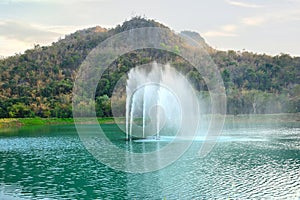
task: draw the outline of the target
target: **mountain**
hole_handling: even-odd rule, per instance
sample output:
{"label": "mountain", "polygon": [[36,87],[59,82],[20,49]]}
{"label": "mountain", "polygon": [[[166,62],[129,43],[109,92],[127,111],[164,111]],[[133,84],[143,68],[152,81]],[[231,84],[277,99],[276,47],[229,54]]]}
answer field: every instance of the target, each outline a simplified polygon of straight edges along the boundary
{"label": "mountain", "polygon": [[[158,27],[169,28],[157,22],[139,17],[135,17],[112,29],[106,29],[99,26],[77,31],[54,43],[50,46],[41,46],[37,45],[23,54],[13,56],[0,60],[0,117],[72,117],[71,103],[73,83],[80,65],[92,49],[107,38],[123,31],[143,27]],[[300,112],[300,58],[284,54],[274,56],[260,55],[249,52],[219,51],[210,47],[198,33],[184,30],[181,34],[187,35],[205,46],[221,72],[226,89],[228,99],[227,109],[229,114],[256,113]],[[195,87],[200,91],[208,91],[200,74],[181,58],[171,53],[154,50],[140,50],[122,56],[113,63],[100,81],[96,95],[96,107],[98,116],[111,116],[110,99],[114,87],[120,77],[129,70],[137,65],[147,63],[153,60],[164,62],[168,60],[171,64],[197,83]]]}

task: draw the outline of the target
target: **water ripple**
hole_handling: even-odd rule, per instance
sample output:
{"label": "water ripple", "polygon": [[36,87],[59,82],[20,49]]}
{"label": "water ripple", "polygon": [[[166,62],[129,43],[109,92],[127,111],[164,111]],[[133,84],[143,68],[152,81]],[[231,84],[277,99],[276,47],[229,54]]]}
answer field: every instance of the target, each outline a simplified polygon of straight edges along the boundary
{"label": "water ripple", "polygon": [[[143,174],[129,174],[113,170],[95,160],[84,148],[73,127],[73,135],[68,128],[64,127],[68,134],[45,135],[17,137],[1,137],[0,142],[0,199],[98,199],[207,199],[299,199],[300,193],[300,128],[279,128],[275,129],[265,128],[256,129],[226,130],[223,138],[234,138],[225,142],[219,141],[213,150],[206,158],[198,158],[192,150],[175,163],[159,171]],[[142,146],[137,143],[131,143],[138,148]],[[152,143],[145,143],[151,150]],[[121,147],[123,141],[119,140]]]}

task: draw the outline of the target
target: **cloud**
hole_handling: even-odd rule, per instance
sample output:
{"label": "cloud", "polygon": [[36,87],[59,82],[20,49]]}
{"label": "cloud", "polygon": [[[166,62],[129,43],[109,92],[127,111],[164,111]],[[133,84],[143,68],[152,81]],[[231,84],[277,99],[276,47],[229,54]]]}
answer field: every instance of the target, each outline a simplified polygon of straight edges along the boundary
{"label": "cloud", "polygon": [[277,12],[269,13],[260,15],[260,16],[249,17],[241,19],[241,23],[245,25],[252,26],[257,26],[265,24],[270,22],[277,23],[287,22],[296,21],[300,21],[300,10],[298,9],[294,9],[296,10],[292,10]]}
{"label": "cloud", "polygon": [[261,5],[248,3],[239,1],[227,0],[226,1],[227,3],[231,5],[240,7],[249,8],[260,8],[264,6]]}
{"label": "cloud", "polygon": [[221,26],[218,30],[208,31],[202,34],[205,37],[234,37],[238,35],[235,32],[237,28],[237,26],[232,24],[228,24],[228,25]]}
{"label": "cloud", "polygon": [[242,21],[243,24],[251,26],[256,26],[261,25],[267,21],[268,20],[267,17],[250,17],[246,18],[243,18]]}
{"label": "cloud", "polygon": [[232,24],[230,24],[228,25],[222,26],[222,29],[227,32],[232,32],[236,30],[237,28],[237,26]]}
{"label": "cloud", "polygon": [[225,32],[223,31],[209,31],[202,34],[204,37],[233,37],[237,36],[237,34]]}
{"label": "cloud", "polygon": [[[28,23],[23,21],[11,20],[0,20],[0,55],[5,56],[12,55],[17,52],[17,53],[25,51],[27,49],[32,48],[34,44],[48,45],[55,41],[59,38],[76,31],[79,30],[96,26],[92,24],[83,26],[81,25],[45,25],[32,23]],[[106,25],[102,27],[110,28],[112,26]]]}
{"label": "cloud", "polygon": [[17,40],[25,42],[44,41],[49,41],[59,37],[61,34],[45,30],[42,29],[35,25],[26,23],[25,22],[9,20],[4,20],[6,21],[0,21],[0,35],[4,38]]}
{"label": "cloud", "polygon": [[53,25],[49,26],[45,25],[35,25],[35,27],[41,30],[52,33],[55,33],[59,35],[63,35],[71,33],[82,29],[91,27],[92,26],[87,26],[65,25]]}
{"label": "cloud", "polygon": [[18,40],[3,38],[4,37],[0,36],[0,47],[1,45],[0,52],[0,57],[3,56],[10,56],[15,54],[16,53],[20,53],[26,50],[27,49],[33,48],[34,45],[32,44],[26,43],[28,42],[23,42]]}
{"label": "cloud", "polygon": [[5,56],[14,55],[12,54],[22,52],[27,49],[32,48],[34,44],[48,45],[55,41],[60,37],[64,35],[64,34],[57,32],[52,31],[48,28],[33,24],[26,23],[21,21],[7,20],[0,20],[0,55]]}
{"label": "cloud", "polygon": [[1,4],[9,4],[30,3],[51,3],[66,4],[83,3],[99,2],[103,2],[108,1],[110,0],[74,0],[70,1],[54,0],[1,0],[0,3]]}
{"label": "cloud", "polygon": [[27,3],[38,3],[51,2],[48,0],[2,0],[1,2],[0,0],[0,4],[12,4]]}

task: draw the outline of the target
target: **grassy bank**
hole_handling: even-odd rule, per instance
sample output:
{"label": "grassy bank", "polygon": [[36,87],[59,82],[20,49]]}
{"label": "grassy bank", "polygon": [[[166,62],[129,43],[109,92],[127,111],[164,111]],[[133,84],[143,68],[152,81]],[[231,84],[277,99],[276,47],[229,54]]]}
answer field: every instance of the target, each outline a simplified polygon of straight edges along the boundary
{"label": "grassy bank", "polygon": [[[65,124],[74,124],[74,122],[73,118],[3,118],[5,119],[0,119],[0,128],[9,128],[13,127],[30,126],[39,126],[46,125]],[[98,118],[98,122],[101,124],[109,124],[114,123],[114,119],[112,118]],[[83,118],[82,122],[84,123],[89,120],[84,120]]]}
{"label": "grassy bank", "polygon": [[6,118],[4,119],[0,119],[0,128],[18,127],[25,126],[43,125],[58,124],[70,124],[74,123],[73,119],[71,118]]}
{"label": "grassy bank", "polygon": [[[226,124],[230,124],[232,123],[236,124],[245,123],[287,123],[285,122],[292,123],[300,123],[300,113],[296,113],[290,114],[284,113],[282,114],[276,114],[254,115],[236,115],[238,116],[228,115],[226,117]],[[71,118],[7,118],[3,119],[0,119],[0,128],[6,128],[26,126],[44,125],[59,124],[74,124],[74,120]],[[98,123],[103,124],[121,123],[125,123],[125,118],[117,118],[110,117],[106,118],[98,118]],[[90,118],[83,118],[79,120],[82,123],[90,123]]]}

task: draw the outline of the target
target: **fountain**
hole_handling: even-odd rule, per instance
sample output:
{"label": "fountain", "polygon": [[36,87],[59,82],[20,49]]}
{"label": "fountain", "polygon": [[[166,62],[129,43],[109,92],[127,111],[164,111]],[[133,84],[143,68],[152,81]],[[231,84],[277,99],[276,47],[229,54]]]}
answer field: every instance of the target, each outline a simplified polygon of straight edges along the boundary
{"label": "fountain", "polygon": [[140,66],[130,70],[127,81],[126,86],[126,139],[139,138],[145,138],[158,140],[163,136],[172,136],[187,137],[192,135],[188,131],[189,126],[194,126],[198,109],[198,102],[193,89],[191,85],[187,79],[168,64],[162,65],[155,62],[154,63]]}

